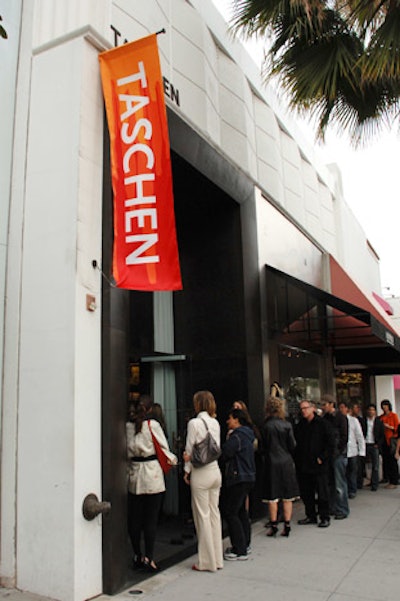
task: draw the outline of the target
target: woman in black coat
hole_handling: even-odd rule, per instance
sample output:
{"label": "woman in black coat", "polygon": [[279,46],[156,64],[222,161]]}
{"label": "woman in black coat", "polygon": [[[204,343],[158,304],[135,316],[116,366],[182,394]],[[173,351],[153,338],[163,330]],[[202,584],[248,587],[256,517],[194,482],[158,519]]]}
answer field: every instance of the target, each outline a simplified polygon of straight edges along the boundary
{"label": "woman in black coat", "polygon": [[292,513],[292,504],[294,499],[299,496],[298,486],[296,477],[295,466],[292,455],[296,445],[292,425],[285,419],[284,400],[281,398],[270,396],[266,403],[266,418],[262,430],[263,448],[265,461],[264,468],[264,479],[263,502],[267,502],[269,507],[270,527],[266,535],[271,537],[276,535],[278,528],[277,516],[278,508],[278,502],[282,499],[283,505],[284,528],[280,535],[288,537],[291,529],[290,524]]}

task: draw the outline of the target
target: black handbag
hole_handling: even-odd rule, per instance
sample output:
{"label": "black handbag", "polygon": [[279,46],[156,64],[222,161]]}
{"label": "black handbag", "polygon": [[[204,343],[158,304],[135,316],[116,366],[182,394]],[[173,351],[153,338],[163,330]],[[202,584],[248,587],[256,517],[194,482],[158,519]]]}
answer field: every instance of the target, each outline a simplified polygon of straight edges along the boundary
{"label": "black handbag", "polygon": [[208,464],[216,460],[220,457],[221,453],[220,447],[210,433],[206,422],[203,418],[199,418],[203,421],[207,431],[204,439],[198,443],[195,443],[192,448],[191,458],[191,462],[194,467],[198,468]]}

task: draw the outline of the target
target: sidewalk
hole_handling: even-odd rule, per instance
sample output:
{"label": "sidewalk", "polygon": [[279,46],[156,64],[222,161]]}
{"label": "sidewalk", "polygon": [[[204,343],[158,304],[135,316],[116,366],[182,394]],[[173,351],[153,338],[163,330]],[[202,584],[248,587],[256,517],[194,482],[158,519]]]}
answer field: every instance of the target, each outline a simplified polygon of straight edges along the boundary
{"label": "sidewalk", "polygon": [[[291,535],[288,539],[278,536],[272,539],[265,536],[264,520],[253,525],[252,552],[247,562],[224,562],[224,569],[216,573],[194,572],[191,567],[197,557],[189,558],[151,578],[135,585],[126,591],[113,597],[102,595],[97,601],[126,601],[134,596],[138,596],[149,601],[186,599],[190,601],[202,601],[206,598],[230,601],[246,599],[267,599],[277,601],[351,601],[357,600],[390,601],[397,595],[400,582],[400,487],[395,490],[379,489],[375,494],[368,489],[360,490],[355,500],[350,501],[351,513],[348,519],[341,521],[332,520],[330,528],[320,529],[314,525],[298,526],[297,519],[304,517],[302,502],[296,503]],[[0,589],[0,599],[6,598],[10,601],[41,601],[37,596]]]}

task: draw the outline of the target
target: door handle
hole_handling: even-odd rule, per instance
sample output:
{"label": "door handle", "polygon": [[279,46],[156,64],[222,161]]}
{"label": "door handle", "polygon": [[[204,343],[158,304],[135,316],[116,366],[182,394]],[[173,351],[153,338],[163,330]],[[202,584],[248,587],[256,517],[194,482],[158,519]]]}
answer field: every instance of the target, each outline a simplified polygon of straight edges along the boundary
{"label": "door handle", "polygon": [[90,521],[94,519],[97,515],[102,514],[108,514],[111,510],[111,503],[103,501],[103,502],[99,501],[97,496],[93,493],[89,493],[85,498],[83,502],[82,508],[82,512],[85,519]]}

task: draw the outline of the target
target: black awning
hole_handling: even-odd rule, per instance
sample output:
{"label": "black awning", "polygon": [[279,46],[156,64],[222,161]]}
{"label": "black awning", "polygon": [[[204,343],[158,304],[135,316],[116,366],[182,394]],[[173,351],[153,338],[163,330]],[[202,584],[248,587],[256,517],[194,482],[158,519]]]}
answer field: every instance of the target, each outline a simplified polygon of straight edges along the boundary
{"label": "black awning", "polygon": [[400,337],[379,319],[366,310],[332,294],[267,265],[268,327],[273,336],[281,342],[317,351],[327,345],[335,350],[357,348],[393,348],[398,359],[400,368]]}

